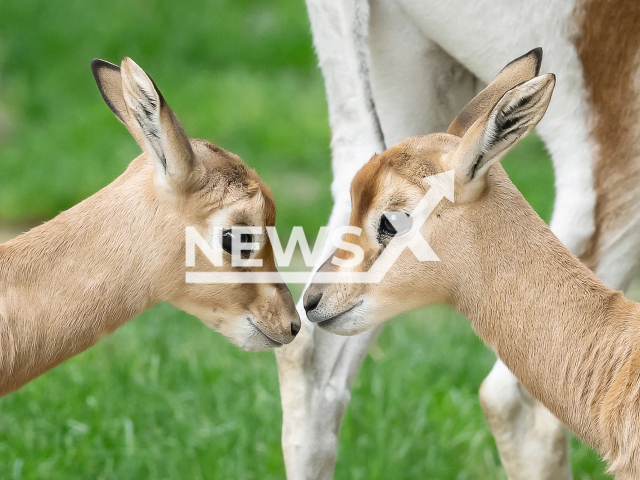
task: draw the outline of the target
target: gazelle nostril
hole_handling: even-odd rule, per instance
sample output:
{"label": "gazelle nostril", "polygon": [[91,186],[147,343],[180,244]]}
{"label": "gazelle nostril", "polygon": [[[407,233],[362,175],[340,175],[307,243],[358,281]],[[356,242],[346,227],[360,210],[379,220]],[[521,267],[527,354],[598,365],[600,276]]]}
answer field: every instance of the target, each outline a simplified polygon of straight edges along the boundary
{"label": "gazelle nostril", "polygon": [[323,295],[322,291],[315,294],[308,296],[305,300],[304,304],[304,308],[307,313],[315,309],[318,305]]}
{"label": "gazelle nostril", "polygon": [[291,333],[294,337],[299,333],[300,329],[300,325],[293,323],[291,323]]}

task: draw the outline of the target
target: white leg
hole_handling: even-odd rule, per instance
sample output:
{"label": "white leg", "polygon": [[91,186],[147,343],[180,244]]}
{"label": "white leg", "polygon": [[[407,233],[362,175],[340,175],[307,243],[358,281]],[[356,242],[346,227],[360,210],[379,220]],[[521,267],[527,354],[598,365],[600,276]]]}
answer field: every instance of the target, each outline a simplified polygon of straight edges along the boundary
{"label": "white leg", "polygon": [[[352,337],[342,337],[328,333],[308,321],[300,299],[298,306],[303,325],[295,341],[277,350],[277,356],[283,414],[282,443],[288,480],[332,479],[337,458],[339,436],[342,419],[350,400],[350,387],[362,364],[369,346],[377,337],[381,328]],[[329,232],[333,232],[337,227],[348,224],[351,203],[340,202],[335,205],[329,224]],[[326,244],[321,259],[327,258],[332,248]]]}
{"label": "white leg", "polygon": [[481,404],[492,431],[499,450],[501,461],[510,480],[559,480],[572,478],[569,462],[567,440],[564,426],[539,402],[532,397],[499,359],[483,382],[480,391]]}
{"label": "white leg", "polygon": [[[325,332],[307,321],[300,302],[299,307],[303,324],[295,342],[278,350],[277,354],[283,411],[283,431],[282,440],[288,480],[331,479],[334,473],[341,422],[350,398],[350,386],[362,363],[369,345],[377,336],[380,330],[368,332],[354,337],[340,337]],[[324,76],[327,90],[332,137],[333,170],[334,176],[332,188],[335,204],[329,224],[329,235],[337,227],[348,224],[351,207],[349,189],[351,179],[373,154],[385,148],[371,96],[368,75],[368,52],[365,46],[368,27],[368,3],[364,0],[307,0],[317,53]],[[332,251],[328,243],[324,249],[320,264]]]}
{"label": "white leg", "polygon": [[[332,479],[336,463],[340,430],[343,417],[350,400],[350,387],[365,357],[368,347],[378,336],[380,328],[352,337],[340,337],[326,332],[304,320],[300,336],[291,346],[281,349],[277,353],[284,416],[282,441],[288,479]],[[301,317],[305,318],[302,310]]]}

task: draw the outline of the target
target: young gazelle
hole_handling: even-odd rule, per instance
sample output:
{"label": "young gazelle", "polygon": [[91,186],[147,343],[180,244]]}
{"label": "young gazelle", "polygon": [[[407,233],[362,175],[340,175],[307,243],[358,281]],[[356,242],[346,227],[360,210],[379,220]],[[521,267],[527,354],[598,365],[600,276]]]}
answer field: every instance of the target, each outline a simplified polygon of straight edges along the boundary
{"label": "young gazelle", "polygon": [[[255,172],[247,167],[239,157],[205,141],[188,139],[179,122],[152,81],[138,65],[126,57],[121,67],[96,59],[91,67],[103,97],[117,117],[129,130],[143,150],[123,175],[101,191],[50,221],[0,246],[0,396],[13,391],[70,357],[86,349],[142,311],[161,301],[166,301],[198,317],[206,324],[247,350],[266,349],[293,341],[300,324],[291,294],[283,284],[222,284],[202,285],[185,283],[185,233],[187,227],[194,227],[203,234],[213,226],[228,228],[235,226],[273,226],[276,219],[273,197]],[[244,267],[254,271],[275,271],[274,257],[268,238],[265,234],[251,256],[262,261],[262,267]],[[223,254],[223,267],[207,265],[210,271],[232,272],[231,254]],[[197,257],[196,268],[207,269],[205,260]],[[228,239],[220,247],[230,251]]]}
{"label": "young gazelle", "polygon": [[[333,206],[328,234],[348,224],[350,212],[349,187],[356,172],[375,154],[410,136],[445,131],[455,116],[478,91],[478,86],[488,84],[505,63],[540,44],[547,49],[543,69],[556,73],[558,81],[549,110],[536,129],[552,161],[555,183],[555,200],[549,226],[556,236],[612,289],[625,290],[635,275],[640,259],[640,99],[638,79],[640,75],[640,3],[636,0],[539,0],[534,2],[493,0],[306,0],[315,49],[325,82],[332,135]],[[284,427],[282,440],[289,480],[334,478],[341,424],[351,399],[350,389],[368,349],[383,327],[350,337],[331,336],[306,323],[294,346],[278,349]],[[568,447],[563,426],[524,389],[499,359],[482,385],[480,398],[509,480],[572,480]],[[322,259],[332,252],[328,241]]]}
{"label": "young gazelle", "polygon": [[[391,239],[406,243],[415,234],[421,234],[441,261],[421,262],[406,248],[379,283],[355,283],[311,284],[304,297],[308,318],[330,332],[351,335],[377,325],[402,311],[439,302],[447,302],[469,318],[475,331],[538,400],[570,428],[604,455],[620,479],[640,478],[640,306],[607,287],[558,240],[513,185],[498,161],[542,119],[556,81],[552,74],[537,76],[537,68],[522,60],[511,64],[454,119],[447,133],[409,138],[370,160],[355,177],[351,190],[353,208],[349,224],[362,229],[361,235],[346,234],[344,241],[361,247],[365,257],[358,267],[340,268],[328,259],[319,272],[356,272],[365,270],[384,253]],[[422,225],[404,219],[404,229],[384,216],[389,211],[411,213],[430,188],[424,178],[451,170],[456,202],[442,200]],[[340,249],[335,256],[348,260],[352,254]]]}

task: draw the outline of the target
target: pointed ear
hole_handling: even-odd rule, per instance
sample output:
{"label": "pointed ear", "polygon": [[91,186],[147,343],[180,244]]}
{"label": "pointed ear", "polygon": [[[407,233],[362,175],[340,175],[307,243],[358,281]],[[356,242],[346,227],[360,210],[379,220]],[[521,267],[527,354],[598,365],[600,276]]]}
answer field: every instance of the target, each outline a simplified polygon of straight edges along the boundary
{"label": "pointed ear", "polygon": [[447,133],[462,137],[475,121],[486,113],[509,90],[516,86],[533,78],[539,74],[542,58],[542,48],[537,48],[514,60],[502,69],[492,82],[469,102],[448,128]]}
{"label": "pointed ear", "polygon": [[91,64],[91,69],[101,94],[106,103],[119,120],[126,125],[128,116],[126,106],[122,92],[122,82],[121,78],[120,67],[104,60],[98,59],[94,59]]}
{"label": "pointed ear", "polygon": [[140,146],[144,149],[144,139],[138,125],[134,122],[129,113],[129,110],[124,99],[122,82],[121,67],[101,59],[93,59],[91,66],[93,74],[101,94],[105,102],[116,116],[120,122],[124,124]]}
{"label": "pointed ear", "polygon": [[454,154],[452,162],[455,170],[456,179],[459,184],[482,188],[489,168],[498,161],[538,124],[547,110],[555,84],[555,75],[545,74],[522,84],[506,92],[493,108],[470,127],[462,139],[461,143]]}
{"label": "pointed ear", "polygon": [[116,116],[128,129],[142,149],[154,159],[161,179],[170,187],[182,189],[187,188],[195,167],[195,156],[188,139],[180,123],[164,100],[151,78],[131,59],[125,58],[120,67],[105,61],[97,59],[92,62],[92,71],[104,100]]}
{"label": "pointed ear", "polygon": [[187,188],[187,183],[191,178],[195,168],[196,159],[190,143],[180,123],[149,76],[130,58],[125,58],[121,64],[122,90],[130,121],[126,122],[129,129],[145,152],[153,158],[156,164],[160,178],[165,179],[170,187]]}

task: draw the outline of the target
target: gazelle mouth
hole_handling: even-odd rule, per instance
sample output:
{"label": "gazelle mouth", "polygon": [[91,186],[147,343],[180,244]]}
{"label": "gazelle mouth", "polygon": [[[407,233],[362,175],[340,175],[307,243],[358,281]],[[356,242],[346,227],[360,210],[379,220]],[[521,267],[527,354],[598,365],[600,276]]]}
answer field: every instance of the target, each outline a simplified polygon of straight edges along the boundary
{"label": "gazelle mouth", "polygon": [[247,318],[247,319],[252,326],[263,336],[264,336],[273,347],[280,347],[284,344],[273,339],[258,326],[255,324],[251,318]]}
{"label": "gazelle mouth", "polygon": [[326,329],[337,323],[343,319],[346,315],[355,309],[363,304],[364,300],[360,300],[360,301],[356,303],[346,310],[328,319],[318,322],[317,325],[322,328]]}

